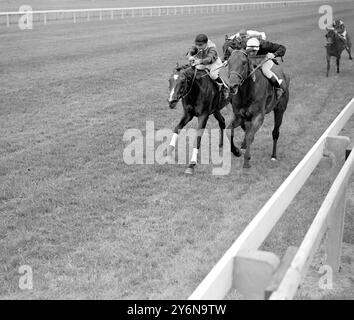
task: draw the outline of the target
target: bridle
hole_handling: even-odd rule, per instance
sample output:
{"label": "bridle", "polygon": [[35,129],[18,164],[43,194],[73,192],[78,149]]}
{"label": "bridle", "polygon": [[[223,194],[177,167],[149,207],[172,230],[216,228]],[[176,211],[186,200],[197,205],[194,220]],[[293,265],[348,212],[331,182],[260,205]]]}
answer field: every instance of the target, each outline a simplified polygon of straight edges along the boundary
{"label": "bridle", "polygon": [[[181,98],[183,99],[189,95],[191,91],[196,77],[197,69],[195,68],[193,77],[192,82],[188,91],[186,94],[182,94],[182,97]],[[187,79],[185,87],[186,87],[187,83],[188,85],[188,79],[186,75],[186,79]],[[185,75],[184,71],[183,72]]]}
{"label": "bridle", "polygon": [[[233,70],[229,71],[229,78],[231,74],[235,74],[238,78],[239,76],[240,82],[239,86],[242,86],[244,82],[250,75],[246,76],[245,78],[239,73],[236,71]],[[248,54],[243,50],[233,50],[232,53],[235,52],[239,52],[243,53],[246,57],[248,61]],[[231,57],[230,55],[229,60]]]}
{"label": "bridle", "polygon": [[[229,76],[232,74],[234,74],[240,78],[240,82],[239,86],[242,86],[245,81],[250,77],[254,75],[257,70],[261,68],[263,64],[269,60],[271,60],[271,58],[266,58],[259,64],[244,78],[241,74],[236,71],[233,70],[229,71]],[[235,52],[239,52],[243,53],[246,57],[249,62],[248,54],[243,50],[233,50],[232,53]],[[229,58],[230,59],[231,55]]]}
{"label": "bridle", "polygon": [[194,74],[192,80],[192,82],[188,90],[188,78],[185,72],[186,70],[191,69],[191,66],[190,66],[185,70],[181,70],[181,71],[184,75],[186,79],[184,84],[183,87],[183,91],[181,95],[178,99],[183,99],[189,95],[191,91],[196,77],[197,69],[194,70]]}

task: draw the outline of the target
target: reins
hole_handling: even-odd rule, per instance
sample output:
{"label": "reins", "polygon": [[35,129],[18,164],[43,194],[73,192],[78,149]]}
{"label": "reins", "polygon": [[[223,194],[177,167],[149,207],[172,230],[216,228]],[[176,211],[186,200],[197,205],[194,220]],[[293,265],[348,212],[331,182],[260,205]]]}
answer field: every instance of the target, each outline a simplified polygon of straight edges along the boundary
{"label": "reins", "polygon": [[[267,58],[263,60],[244,78],[240,73],[232,70],[228,73],[233,74],[235,74],[240,78],[241,82],[240,81],[240,86],[242,86],[245,81],[250,77],[259,69],[263,66],[264,63],[270,60],[272,60],[271,58]],[[243,53],[249,60],[248,54],[245,51],[241,50],[235,50],[232,52],[239,52]]]}
{"label": "reins", "polygon": [[190,88],[187,93],[182,96],[182,100],[183,99],[187,96],[188,96],[191,91],[196,77],[197,70],[195,67],[195,69],[192,81]]}

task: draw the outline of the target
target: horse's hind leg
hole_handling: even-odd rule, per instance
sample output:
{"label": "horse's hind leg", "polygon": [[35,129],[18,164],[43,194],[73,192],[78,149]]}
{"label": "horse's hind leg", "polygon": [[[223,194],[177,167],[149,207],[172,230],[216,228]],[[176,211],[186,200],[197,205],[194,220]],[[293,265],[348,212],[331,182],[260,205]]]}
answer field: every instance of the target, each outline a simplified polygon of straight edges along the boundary
{"label": "horse's hind leg", "polygon": [[328,77],[329,76],[330,64],[330,57],[331,56],[327,55],[327,71],[326,76]]}
{"label": "horse's hind leg", "polygon": [[274,114],[274,128],[272,132],[273,142],[273,148],[271,160],[275,161],[276,159],[277,161],[277,143],[279,136],[279,129],[282,123],[283,116],[284,112],[283,110],[275,109],[273,110]]}
{"label": "horse's hind leg", "polygon": [[200,147],[201,142],[201,138],[204,132],[204,130],[208,120],[208,114],[204,114],[198,117],[198,126],[197,135],[193,145],[193,151],[191,160],[189,165],[185,172],[187,174],[193,174],[194,172],[194,168],[197,163],[197,158]]}
{"label": "horse's hind leg", "polygon": [[214,114],[215,119],[218,121],[220,129],[220,134],[219,147],[221,148],[223,145],[223,136],[226,125],[225,124],[225,120],[223,116],[222,115],[219,110],[217,111],[215,111]]}
{"label": "horse's hind leg", "polygon": [[251,158],[250,149],[256,133],[258,131],[262,124],[264,120],[264,115],[261,113],[253,117],[253,118],[250,124],[250,126],[246,125],[246,136],[245,138],[247,147],[244,156],[244,163],[243,167],[246,168],[250,168],[251,166],[249,162]]}
{"label": "horse's hind leg", "polygon": [[340,57],[337,57],[336,60],[337,69],[337,73],[340,73],[339,67],[340,61]]}
{"label": "horse's hind leg", "polygon": [[346,48],[346,52],[347,51],[349,55],[349,59],[352,60],[353,60],[351,53],[351,47],[348,46],[348,48]]}

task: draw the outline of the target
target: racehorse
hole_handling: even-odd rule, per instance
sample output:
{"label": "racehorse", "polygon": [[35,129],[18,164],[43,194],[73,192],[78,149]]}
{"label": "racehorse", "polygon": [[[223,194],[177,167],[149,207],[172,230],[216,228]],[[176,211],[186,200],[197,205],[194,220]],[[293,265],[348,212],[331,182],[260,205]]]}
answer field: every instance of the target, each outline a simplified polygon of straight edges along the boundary
{"label": "racehorse", "polygon": [[[254,140],[255,134],[263,124],[265,115],[273,111],[274,113],[274,128],[272,132],[273,142],[272,160],[277,160],[277,143],[279,136],[279,129],[282,123],[283,115],[287,107],[289,96],[289,90],[290,78],[282,71],[281,77],[287,84],[287,89],[279,100],[276,99],[276,94],[272,85],[264,75],[260,69],[262,61],[264,62],[265,56],[260,56],[250,57],[244,49],[232,51],[228,61],[229,84],[232,100],[233,117],[227,129],[231,129],[231,135],[230,140],[232,153],[236,156],[241,156],[240,150],[235,146],[233,141],[234,135],[234,129],[241,125],[245,130],[245,136],[241,147],[246,149],[244,156],[244,168],[250,168],[251,151],[251,145]],[[258,63],[257,67],[254,66]]]}
{"label": "racehorse", "polygon": [[180,121],[174,130],[174,134],[171,141],[169,151],[170,157],[173,152],[179,131],[189,122],[193,119],[194,116],[198,118],[198,126],[197,135],[193,145],[193,152],[191,160],[188,167],[185,172],[187,174],[193,174],[197,161],[197,155],[200,148],[201,137],[203,133],[210,115],[213,114],[219,124],[221,130],[220,135],[220,148],[223,144],[223,134],[225,127],[225,119],[219,111],[229,103],[229,99],[225,100],[223,95],[219,91],[217,84],[211,79],[206,71],[197,69],[189,65],[180,66],[176,66],[169,80],[169,84],[170,96],[168,100],[170,109],[174,109],[181,98],[183,109],[183,115]]}
{"label": "racehorse", "polygon": [[325,36],[327,40],[326,48],[327,56],[326,54],[327,64],[327,71],[326,75],[328,78],[330,67],[330,60],[331,56],[337,57],[336,58],[337,73],[340,73],[339,68],[341,55],[344,49],[346,49],[349,55],[349,59],[352,60],[351,51],[351,47],[352,45],[349,37],[347,35],[347,49],[344,40],[332,29],[328,29],[328,31],[326,35]]}

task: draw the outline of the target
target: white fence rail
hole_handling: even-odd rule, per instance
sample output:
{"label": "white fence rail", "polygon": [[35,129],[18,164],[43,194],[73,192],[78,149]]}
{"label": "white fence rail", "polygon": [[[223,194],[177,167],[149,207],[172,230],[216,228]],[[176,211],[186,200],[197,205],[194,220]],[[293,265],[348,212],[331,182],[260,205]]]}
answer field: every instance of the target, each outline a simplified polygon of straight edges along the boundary
{"label": "white fence rail", "polygon": [[[222,299],[233,289],[237,290],[249,299],[263,299],[267,297],[266,292],[270,282],[274,282],[274,277],[278,277],[278,284],[268,296],[272,299],[289,299],[293,298],[301,281],[307,270],[324,234],[328,231],[328,238],[326,247],[327,257],[326,263],[330,266],[335,274],[339,267],[343,231],[345,204],[345,192],[348,180],[354,169],[354,150],[350,155],[343,168],[345,149],[349,143],[349,138],[337,136],[354,113],[354,98],[353,98],[288,177],[259,212],[233,244],[191,295],[189,300],[210,299]],[[280,263],[279,258],[272,253],[258,250],[275,225],[318,164],[324,155],[332,158],[332,177],[337,177],[298,250],[295,255],[288,257],[288,261]],[[278,273],[282,268],[282,274]],[[288,264],[285,268],[283,264]]]}
{"label": "white fence rail", "polygon": [[[49,21],[60,20],[70,20],[74,23],[81,21],[89,21],[92,19],[97,19],[101,20],[106,19],[120,19],[138,17],[148,17],[157,16],[180,15],[213,14],[237,11],[282,7],[305,5],[321,2],[327,3],[330,1],[320,0],[295,0],[293,1],[270,1],[264,2],[242,3],[209,4],[191,5],[164,6],[142,7],[112,8],[84,9],[56,10],[27,11],[9,12],[0,12],[0,25],[5,25],[8,27],[13,24],[17,24],[20,18],[24,16],[31,16],[33,22],[41,22],[45,24]],[[349,0],[333,0],[330,2],[345,2]]]}

